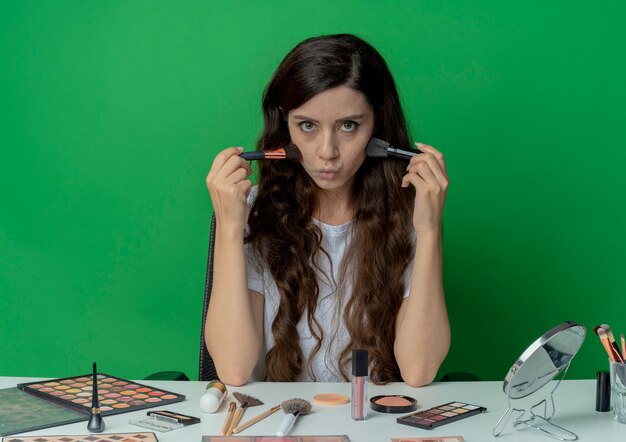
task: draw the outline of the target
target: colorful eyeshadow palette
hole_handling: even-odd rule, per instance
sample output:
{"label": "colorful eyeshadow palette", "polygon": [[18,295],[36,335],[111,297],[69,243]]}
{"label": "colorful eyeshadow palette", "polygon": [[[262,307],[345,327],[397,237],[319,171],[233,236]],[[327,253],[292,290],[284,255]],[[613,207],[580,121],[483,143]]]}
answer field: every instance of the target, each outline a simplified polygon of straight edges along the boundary
{"label": "colorful eyeshadow palette", "polygon": [[234,441],[243,442],[350,442],[349,436],[343,435],[337,435],[333,436],[323,435],[317,435],[315,436],[286,436],[282,437],[272,436],[203,436],[202,442],[230,442]]}
{"label": "colorful eyeshadow palette", "polygon": [[0,389],[0,436],[5,436],[28,431],[32,431],[75,422],[85,421],[89,418],[86,415],[39,399],[21,391],[14,387],[12,388]]}
{"label": "colorful eyeshadow palette", "polygon": [[77,435],[34,436],[11,438],[4,438],[2,442],[158,442],[155,433],[146,432],[144,433],[121,433]]}
{"label": "colorful eyeshadow palette", "polygon": [[474,415],[485,412],[487,408],[460,402],[450,402],[445,404],[412,414],[397,419],[398,423],[426,429],[430,429]]}
{"label": "colorful eyeshadow palette", "polygon": [[[134,411],[183,401],[185,396],[116,377],[98,373],[98,395],[101,414],[104,416]],[[37,397],[85,414],[89,413],[92,401],[92,374],[74,377],[20,384],[16,387]]]}

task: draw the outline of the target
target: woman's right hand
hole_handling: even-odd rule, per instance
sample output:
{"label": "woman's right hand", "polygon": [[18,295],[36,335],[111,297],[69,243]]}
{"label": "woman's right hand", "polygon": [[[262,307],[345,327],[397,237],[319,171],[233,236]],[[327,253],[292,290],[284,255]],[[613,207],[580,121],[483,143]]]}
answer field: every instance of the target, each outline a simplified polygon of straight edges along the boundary
{"label": "woman's right hand", "polygon": [[252,182],[247,177],[253,173],[248,162],[239,156],[244,149],[240,147],[230,147],[220,152],[215,158],[206,179],[207,186],[212,202],[214,211],[218,225],[234,229],[238,232],[243,232],[247,223],[249,209],[247,202],[248,195],[252,186]]}

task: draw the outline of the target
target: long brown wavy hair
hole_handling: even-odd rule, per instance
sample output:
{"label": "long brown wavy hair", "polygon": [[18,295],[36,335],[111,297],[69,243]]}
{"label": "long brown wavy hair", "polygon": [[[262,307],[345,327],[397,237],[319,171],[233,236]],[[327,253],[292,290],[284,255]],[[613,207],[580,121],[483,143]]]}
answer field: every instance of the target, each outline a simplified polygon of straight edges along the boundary
{"label": "long brown wavy hair", "polygon": [[[342,350],[337,366],[338,372],[347,380],[346,368],[354,348],[368,349],[370,359],[370,378],[378,384],[402,379],[394,355],[395,319],[402,302],[405,285],[404,274],[413,253],[410,225],[414,192],[399,186],[407,164],[404,160],[367,158],[357,173],[352,192],[355,211],[351,243],[346,253],[339,277],[340,286],[351,287],[351,293],[345,297],[343,316],[349,335],[349,344]],[[321,347],[324,331],[315,318],[319,289],[316,274],[319,253],[326,253],[321,246],[322,232],[311,220],[316,205],[318,188],[299,163],[284,161],[259,162],[258,193],[249,216],[249,233],[246,238],[266,264],[274,279],[280,294],[279,309],[271,328],[275,343],[265,356],[266,379],[270,381],[295,381],[305,368],[312,374],[311,361]],[[394,80],[382,56],[368,43],[353,35],[341,34],[310,38],[297,45],[282,61],[266,88],[263,99],[264,128],[257,144],[257,150],[270,149],[286,145],[291,141],[286,120],[287,112],[300,106],[318,93],[340,86],[345,86],[363,93],[374,110],[374,136],[399,146],[409,146],[409,135]],[[298,336],[297,325],[304,313],[316,344],[306,367]]]}

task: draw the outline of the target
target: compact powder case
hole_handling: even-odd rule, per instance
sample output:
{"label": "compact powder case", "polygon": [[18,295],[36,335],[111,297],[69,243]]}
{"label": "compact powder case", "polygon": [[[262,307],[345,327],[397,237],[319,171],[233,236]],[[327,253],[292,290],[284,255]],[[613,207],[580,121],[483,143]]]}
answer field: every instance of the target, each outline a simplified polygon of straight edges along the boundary
{"label": "compact powder case", "polygon": [[402,395],[381,395],[370,398],[370,408],[375,411],[385,413],[406,413],[414,411],[417,409],[417,400],[411,397]]}

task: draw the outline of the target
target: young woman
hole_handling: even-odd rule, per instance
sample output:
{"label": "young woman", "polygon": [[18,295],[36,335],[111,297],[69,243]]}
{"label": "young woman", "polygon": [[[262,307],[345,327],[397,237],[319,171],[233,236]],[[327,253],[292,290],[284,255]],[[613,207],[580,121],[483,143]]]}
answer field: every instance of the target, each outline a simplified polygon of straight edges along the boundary
{"label": "young woman", "polygon": [[266,89],[263,100],[264,126],[256,150],[271,150],[294,143],[303,154],[300,162],[266,160],[259,163],[258,186],[252,187],[250,165],[239,156],[243,148],[230,147],[217,154],[206,180],[217,220],[213,286],[206,320],[205,339],[221,381],[238,386],[250,380],[287,381],[348,381],[351,349],[361,348],[369,350],[370,378],[377,383],[402,380],[413,387],[431,383],[449,348],[450,334],[442,281],[442,217],[448,181],[444,156],[432,146],[416,144],[421,153],[408,160],[366,157],[365,149],[370,138],[375,137],[406,148],[411,143],[394,81],[382,56],[372,46],[355,36],[342,34],[307,39],[295,47],[282,61]]}

